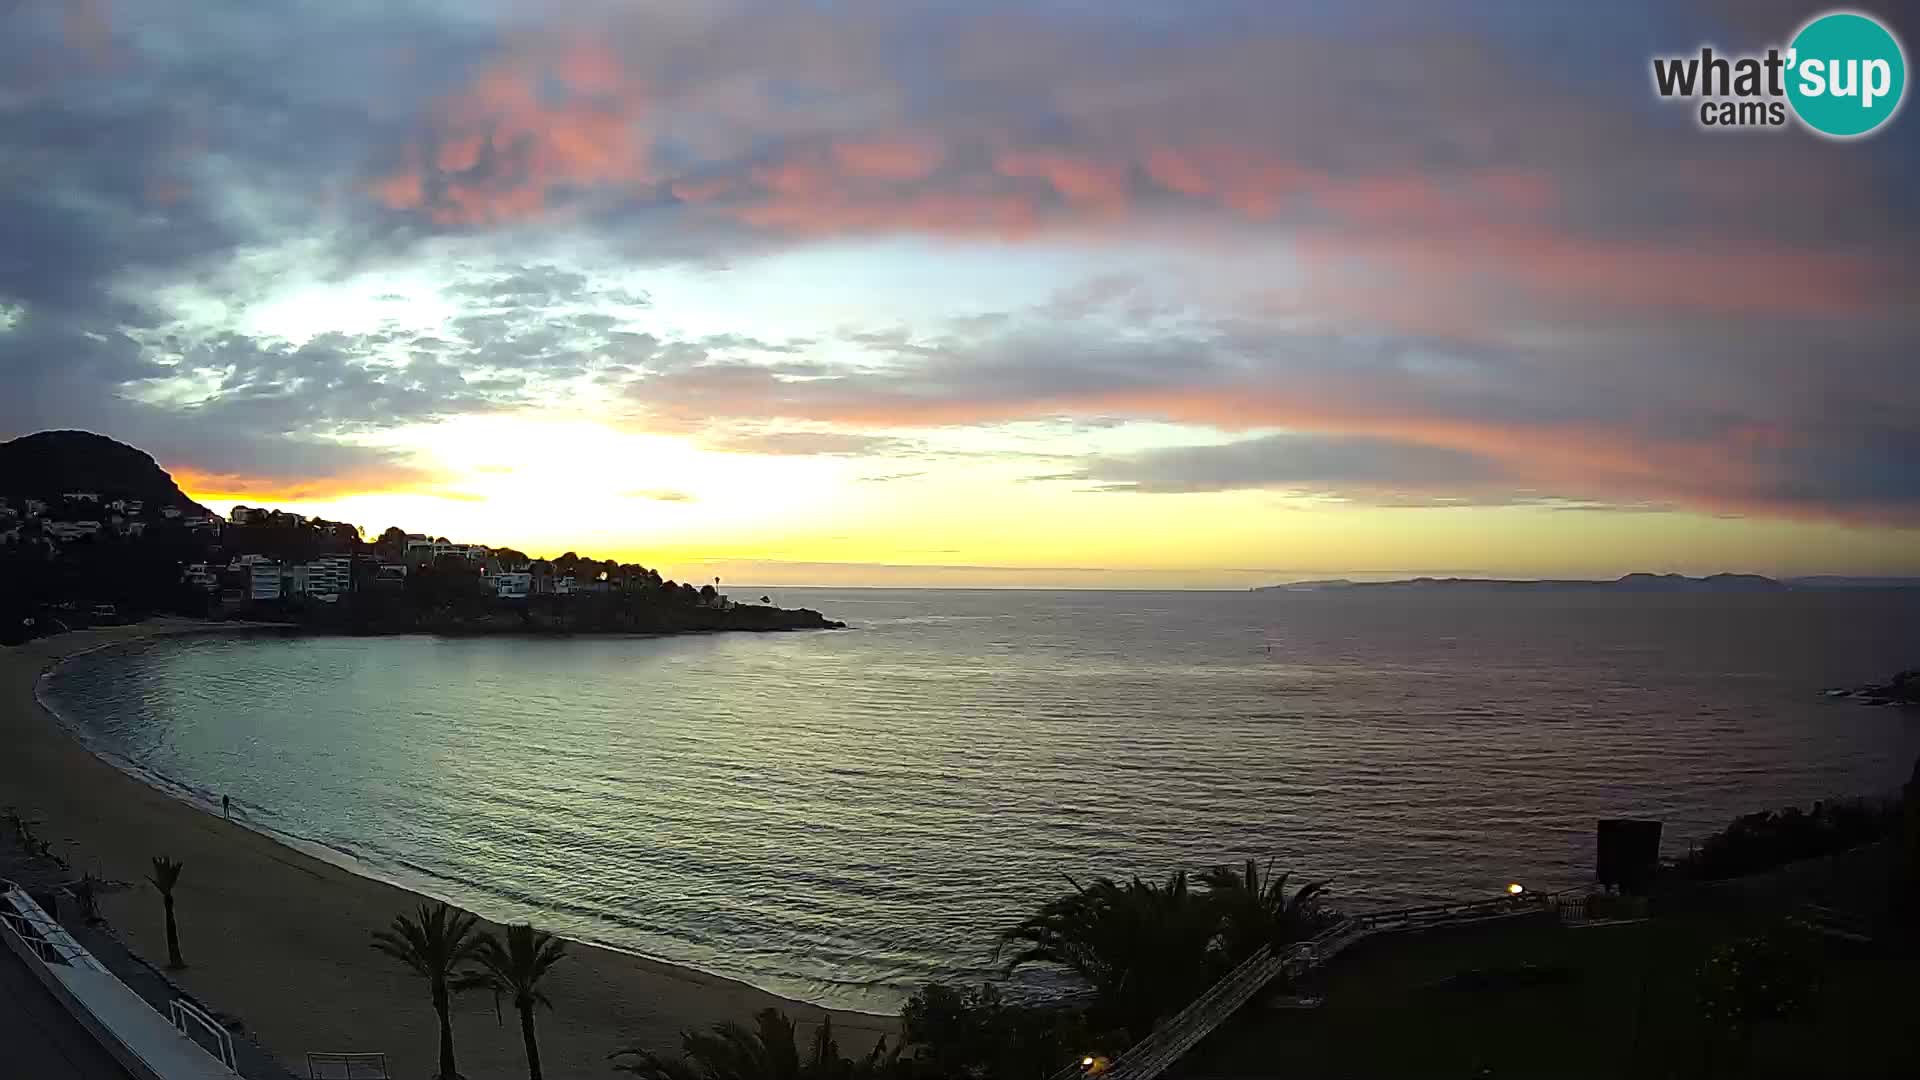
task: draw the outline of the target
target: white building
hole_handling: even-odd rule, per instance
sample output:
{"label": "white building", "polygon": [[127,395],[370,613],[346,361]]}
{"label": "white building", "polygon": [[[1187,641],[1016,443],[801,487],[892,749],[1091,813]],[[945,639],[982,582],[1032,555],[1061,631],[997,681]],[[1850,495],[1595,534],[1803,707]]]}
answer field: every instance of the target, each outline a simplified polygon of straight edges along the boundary
{"label": "white building", "polygon": [[183,573],[183,581],[187,584],[209,591],[218,590],[220,583],[220,575],[217,568],[204,563],[189,565]]}
{"label": "white building", "polygon": [[307,565],[307,593],[320,596],[335,596],[351,591],[352,582],[351,555],[328,555]]}
{"label": "white building", "polygon": [[257,602],[275,600],[282,596],[282,576],[280,564],[264,559],[253,563],[249,566],[250,580],[250,599]]}
{"label": "white building", "polygon": [[171,519],[179,519],[182,515],[182,511],[177,507],[172,506],[162,507],[161,512],[162,518]]}
{"label": "white building", "polygon": [[96,492],[77,491],[64,493],[63,498],[72,501],[78,501],[95,503],[99,503],[99,496]]}
{"label": "white building", "polygon": [[409,559],[422,558],[430,560],[446,555],[451,555],[469,559],[486,557],[488,550],[484,545],[467,545],[408,534],[404,555]]}
{"label": "white building", "polygon": [[532,589],[532,576],[530,572],[505,571],[492,576],[491,581],[495,588],[497,597],[509,599],[526,599]]}

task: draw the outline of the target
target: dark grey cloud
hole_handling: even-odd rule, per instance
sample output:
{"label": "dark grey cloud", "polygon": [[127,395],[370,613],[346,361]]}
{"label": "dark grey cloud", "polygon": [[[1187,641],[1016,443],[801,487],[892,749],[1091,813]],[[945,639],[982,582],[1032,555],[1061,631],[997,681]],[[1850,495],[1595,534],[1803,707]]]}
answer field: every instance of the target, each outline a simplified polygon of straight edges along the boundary
{"label": "dark grey cloud", "polygon": [[1087,480],[1107,490],[1149,492],[1194,492],[1270,488],[1323,492],[1364,494],[1372,499],[1433,491],[1483,492],[1513,477],[1497,462],[1469,453],[1390,439],[1282,433],[1217,445],[1172,447],[1123,456],[1090,458],[1072,478]]}

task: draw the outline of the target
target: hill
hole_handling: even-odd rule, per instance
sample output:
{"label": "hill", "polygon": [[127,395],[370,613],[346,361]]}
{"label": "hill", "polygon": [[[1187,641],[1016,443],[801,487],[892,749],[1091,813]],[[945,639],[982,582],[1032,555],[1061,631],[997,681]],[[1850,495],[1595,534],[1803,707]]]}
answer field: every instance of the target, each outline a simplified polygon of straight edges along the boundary
{"label": "hill", "polygon": [[78,430],[55,430],[36,433],[0,443],[0,495],[54,500],[69,492],[94,492],[104,499],[140,499],[154,506],[176,506],[188,513],[211,513],[191,500],[151,456],[135,448],[102,435]]}
{"label": "hill", "polygon": [[1254,592],[1388,589],[1397,590],[1470,589],[1513,590],[1598,590],[1636,592],[1731,592],[1772,591],[1786,587],[1781,581],[1759,575],[1723,573],[1697,578],[1674,574],[1641,573],[1628,574],[1613,580],[1574,579],[1508,579],[1451,577],[1441,578],[1425,577],[1388,581],[1350,581],[1342,579],[1293,583],[1255,588]]}

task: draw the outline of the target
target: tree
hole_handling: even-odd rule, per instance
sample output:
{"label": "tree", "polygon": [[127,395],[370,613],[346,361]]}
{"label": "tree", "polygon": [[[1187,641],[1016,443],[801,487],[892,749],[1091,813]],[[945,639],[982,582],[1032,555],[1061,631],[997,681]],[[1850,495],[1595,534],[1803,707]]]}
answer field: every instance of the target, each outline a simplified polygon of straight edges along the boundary
{"label": "tree", "polygon": [[433,1006],[439,1021],[439,1080],[456,1080],[457,1076],[450,1016],[451,994],[493,985],[488,977],[464,966],[478,960],[484,938],[475,932],[477,917],[442,904],[420,904],[414,917],[396,915],[390,929],[373,933],[373,948],[405,964],[430,982]]}
{"label": "tree", "polygon": [[1810,1008],[1818,991],[1817,967],[1805,936],[1783,927],[1772,932],[1730,941],[1715,949],[1699,971],[1699,1006],[1707,1028],[1707,1074],[1746,1075],[1750,1070],[1750,1057],[1755,1029],[1789,1020]]}
{"label": "tree", "polygon": [[1213,868],[1203,876],[1207,902],[1215,908],[1219,922],[1220,944],[1224,960],[1230,965],[1246,959],[1263,946],[1279,947],[1312,938],[1335,917],[1320,906],[1320,898],[1331,883],[1329,879],[1312,882],[1289,894],[1287,890],[1288,872],[1273,876],[1270,861],[1264,876],[1254,859],[1247,859],[1239,873],[1224,865]]}
{"label": "tree", "polygon": [[506,928],[505,945],[490,935],[482,935],[478,958],[494,991],[509,997],[519,1015],[530,1080],[543,1080],[534,1021],[535,1006],[554,1007],[540,986],[546,974],[565,954],[565,942],[526,924],[514,924]]}
{"label": "tree", "polygon": [[796,1024],[779,1010],[768,1008],[756,1013],[752,1030],[734,1021],[717,1024],[707,1033],[688,1031],[682,1033],[683,1060],[669,1060],[638,1046],[610,1054],[615,1070],[655,1080],[846,1080],[857,1075],[870,1076],[892,1067],[899,1057],[897,1049],[889,1056],[883,1038],[860,1063],[840,1057],[829,1017],[824,1017],[804,1056],[796,1043]]}
{"label": "tree", "polygon": [[181,954],[176,921],[174,891],[185,864],[165,856],[152,858],[152,871],[148,878],[161,895],[163,902],[168,952],[168,966],[175,970],[186,966]]}
{"label": "tree", "polygon": [[995,951],[997,956],[1013,951],[1005,966],[1008,973],[1027,963],[1050,964],[1078,976],[1094,993],[1093,1016],[1098,1030],[1107,1025],[1122,1027],[1133,1040],[1149,1035],[1158,1019],[1182,1007],[1211,983],[1210,948],[1217,924],[1211,906],[1190,891],[1187,874],[1181,870],[1157,886],[1136,877],[1124,885],[1103,877],[1084,887],[1068,878],[1075,891],[1045,903],[1037,913],[1005,932]]}
{"label": "tree", "polygon": [[976,988],[958,988],[942,984],[929,984],[913,994],[902,1010],[902,1044],[913,1049],[913,1062],[924,1075],[959,1080],[1044,1080],[1057,1072],[1063,1062],[1076,1061],[1089,1052],[1115,1049],[1101,1046],[1086,1030],[1084,1017],[1077,1009],[1007,1003],[994,983],[984,983]]}

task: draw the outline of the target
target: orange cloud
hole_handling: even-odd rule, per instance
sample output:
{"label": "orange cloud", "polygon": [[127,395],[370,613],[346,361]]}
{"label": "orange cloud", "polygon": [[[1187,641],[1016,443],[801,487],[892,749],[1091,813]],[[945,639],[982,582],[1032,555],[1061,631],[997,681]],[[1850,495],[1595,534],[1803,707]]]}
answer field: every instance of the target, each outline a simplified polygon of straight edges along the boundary
{"label": "orange cloud", "polygon": [[995,156],[994,166],[1003,176],[1042,178],[1068,203],[1103,212],[1119,211],[1127,206],[1130,196],[1129,165],[1102,162],[1090,157],[1057,150],[1041,149],[1037,150],[1004,150]]}
{"label": "orange cloud", "polygon": [[169,471],[183,492],[198,501],[254,501],[270,503],[313,502],[366,494],[431,491],[439,480],[433,474],[405,466],[394,465],[361,468],[334,475],[311,478],[295,478],[206,471],[191,467],[168,466]]}
{"label": "orange cloud", "polygon": [[945,159],[945,150],[937,141],[921,138],[884,138],[862,141],[837,142],[832,149],[833,157],[843,173],[850,176],[883,180],[908,181],[924,179],[932,174]]}
{"label": "orange cloud", "polygon": [[439,105],[430,134],[408,151],[404,165],[368,186],[373,196],[394,209],[421,209],[440,224],[483,224],[523,219],[549,208],[555,196],[564,191],[636,185],[652,181],[645,142],[635,129],[646,112],[646,86],[607,45],[591,40],[551,41],[533,41],[477,75],[464,90]]}
{"label": "orange cloud", "polygon": [[727,212],[746,224],[801,234],[820,235],[881,232],[919,232],[960,236],[996,236],[1003,239],[1020,239],[1034,234],[1042,224],[1042,208],[1031,198],[1011,192],[951,192],[933,191],[903,195],[856,197],[822,191],[808,197],[737,206]]}

